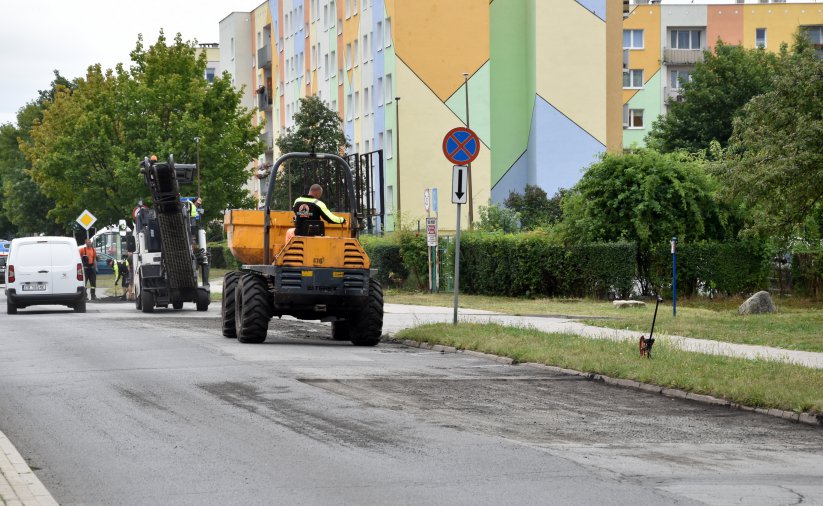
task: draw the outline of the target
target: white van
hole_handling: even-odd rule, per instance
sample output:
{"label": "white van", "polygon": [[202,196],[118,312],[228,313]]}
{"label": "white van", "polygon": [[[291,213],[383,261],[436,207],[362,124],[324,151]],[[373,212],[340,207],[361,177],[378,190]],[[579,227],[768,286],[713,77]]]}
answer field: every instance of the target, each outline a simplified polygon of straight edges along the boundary
{"label": "white van", "polygon": [[17,309],[33,305],[47,305],[56,304],[68,306],[81,313],[86,312],[84,273],[78,246],[74,238],[68,237],[30,237],[17,238],[12,241],[7,261],[5,294],[7,298],[7,314],[16,314]]}

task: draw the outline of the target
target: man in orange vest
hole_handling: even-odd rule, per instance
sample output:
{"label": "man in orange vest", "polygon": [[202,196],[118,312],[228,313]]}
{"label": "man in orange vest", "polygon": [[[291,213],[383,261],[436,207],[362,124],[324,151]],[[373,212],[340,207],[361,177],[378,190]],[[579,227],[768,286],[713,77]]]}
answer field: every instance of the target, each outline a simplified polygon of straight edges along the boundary
{"label": "man in orange vest", "polygon": [[81,258],[83,262],[85,277],[90,286],[91,299],[96,300],[95,290],[96,288],[96,252],[92,245],[91,239],[87,239],[84,246],[79,249]]}

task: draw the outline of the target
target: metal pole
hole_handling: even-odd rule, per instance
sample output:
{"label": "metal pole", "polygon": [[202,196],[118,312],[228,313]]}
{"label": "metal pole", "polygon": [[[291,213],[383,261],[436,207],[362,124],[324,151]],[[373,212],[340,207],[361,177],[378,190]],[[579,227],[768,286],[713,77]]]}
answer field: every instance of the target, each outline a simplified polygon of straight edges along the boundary
{"label": "metal pole", "polygon": [[456,240],[454,278],[454,311],[453,324],[457,326],[458,318],[458,304],[459,282],[459,270],[460,248],[461,211],[461,204],[457,203],[457,210]]}
{"label": "metal pole", "polygon": [[197,197],[200,198],[201,196],[201,176],[200,171],[201,173],[200,166],[200,152],[199,148],[200,138],[196,136],[194,139],[196,143],[196,158],[197,180]]}
{"label": "metal pole", "polygon": [[671,242],[672,264],[672,281],[673,313],[673,317],[677,318],[676,317],[676,248],[677,238],[673,236]]}
{"label": "metal pole", "polygon": [[395,225],[397,230],[400,230],[402,226],[401,220],[402,216],[401,213],[401,202],[400,179],[400,115],[399,104],[401,97],[395,97],[396,103],[397,141],[396,166],[396,183],[397,205],[397,221]]}
{"label": "metal pole", "polygon": [[[467,165],[468,187],[468,199],[469,211],[468,210],[469,230],[473,230],[473,209],[472,186],[472,177],[471,164],[470,161]],[[468,81],[469,73],[463,73],[464,78],[465,90],[466,120],[466,128],[470,130],[470,120],[469,97]]]}

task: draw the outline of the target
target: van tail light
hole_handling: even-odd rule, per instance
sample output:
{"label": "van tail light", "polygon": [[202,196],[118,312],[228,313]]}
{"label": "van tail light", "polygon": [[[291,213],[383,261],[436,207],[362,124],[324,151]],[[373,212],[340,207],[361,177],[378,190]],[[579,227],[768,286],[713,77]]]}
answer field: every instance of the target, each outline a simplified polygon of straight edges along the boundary
{"label": "van tail light", "polygon": [[11,283],[15,282],[15,275],[14,266],[9,264],[8,269],[8,282]]}
{"label": "van tail light", "polygon": [[84,274],[83,267],[81,263],[77,263],[76,278],[79,281],[84,281]]}

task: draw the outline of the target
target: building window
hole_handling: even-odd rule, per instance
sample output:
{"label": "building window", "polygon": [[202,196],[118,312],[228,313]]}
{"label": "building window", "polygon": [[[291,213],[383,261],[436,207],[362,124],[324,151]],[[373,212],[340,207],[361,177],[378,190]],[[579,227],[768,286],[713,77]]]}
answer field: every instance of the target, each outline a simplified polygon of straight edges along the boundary
{"label": "building window", "polygon": [[812,44],[816,48],[817,56],[823,60],[823,26],[807,26],[802,28]]}
{"label": "building window", "polygon": [[628,29],[623,31],[623,49],[644,49],[644,38],[642,29]]}
{"label": "building window", "polygon": [[386,159],[391,159],[393,155],[393,131],[390,129],[386,131],[386,144],[384,150],[385,156],[386,154]]}
{"label": "building window", "polygon": [[378,135],[378,139],[376,147],[378,150],[383,148],[384,136],[385,135],[381,132],[379,132]]}
{"label": "building window", "polygon": [[386,214],[391,215],[393,211],[393,185],[388,185],[386,189],[386,199],[385,203],[386,207]]}
{"label": "building window", "polygon": [[681,89],[683,84],[691,81],[691,72],[687,70],[677,69],[679,70],[671,70],[670,75],[670,87],[673,89]]}
{"label": "building window", "polygon": [[755,43],[756,47],[767,48],[766,32],[767,32],[766,28],[756,28],[756,39]]}
{"label": "building window", "polygon": [[345,14],[347,19],[351,17],[351,0],[346,0],[345,5]]}
{"label": "building window", "polygon": [[354,115],[355,119],[360,117],[360,95],[359,91],[355,91],[354,96]]}
{"label": "building window", "polygon": [[628,120],[626,124],[627,128],[634,129],[639,129],[644,127],[643,118],[644,109],[628,109]]}
{"label": "building window", "polygon": [[392,74],[386,74],[386,88],[385,92],[386,96],[386,104],[392,103],[393,97]]}
{"label": "building window", "polygon": [[369,89],[367,86],[365,89],[364,87],[364,91],[363,114],[367,116],[370,112],[370,96]]}
{"label": "building window", "polygon": [[354,68],[358,66],[360,61],[359,52],[359,40],[355,38],[354,42],[353,51],[353,62]]}
{"label": "building window", "polygon": [[340,36],[342,35],[342,19],[338,18],[337,29],[337,35]]}
{"label": "building window", "polygon": [[351,43],[350,43],[346,45],[345,63],[345,67],[347,71],[351,68],[352,60],[352,48]]}
{"label": "building window", "polygon": [[382,51],[383,47],[383,25],[382,21],[378,21],[376,25],[376,35],[377,39],[376,41],[377,51]]}
{"label": "building window", "polygon": [[643,87],[643,69],[633,69],[623,74],[623,87],[627,89],[638,89]]}
{"label": "building window", "polygon": [[206,73],[205,75],[206,79],[209,83],[213,83],[215,76],[216,70],[217,69],[213,68],[208,67],[210,68],[206,68]]}
{"label": "building window", "polygon": [[379,77],[377,81],[377,101],[378,107],[382,107],[384,103],[383,78]]}
{"label": "building window", "polygon": [[387,47],[391,46],[392,42],[391,25],[391,18],[386,18],[385,21],[385,33],[384,37],[385,41],[385,46]]}
{"label": "building window", "polygon": [[670,34],[671,49],[689,49],[693,50],[697,49],[701,49],[701,30],[672,30]]}
{"label": "building window", "polygon": [[353,118],[353,98],[351,93],[349,93],[346,98],[346,117],[347,121],[351,121]]}

